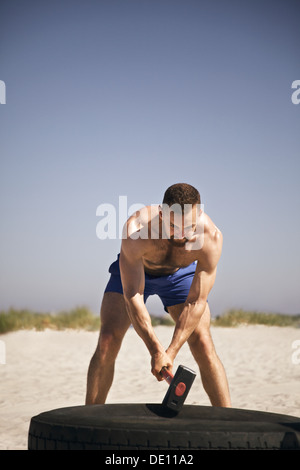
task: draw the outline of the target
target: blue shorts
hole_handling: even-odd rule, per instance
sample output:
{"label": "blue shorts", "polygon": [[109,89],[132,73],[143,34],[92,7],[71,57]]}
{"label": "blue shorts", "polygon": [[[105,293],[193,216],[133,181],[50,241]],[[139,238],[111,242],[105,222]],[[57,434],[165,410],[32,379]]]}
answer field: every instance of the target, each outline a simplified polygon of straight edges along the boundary
{"label": "blue shorts", "polygon": [[[186,267],[180,268],[173,274],[169,275],[155,276],[145,273],[145,279],[144,300],[145,304],[147,299],[150,295],[158,295],[163,303],[165,311],[167,312],[167,307],[183,303],[186,301],[194,275],[197,263],[195,262]],[[119,267],[119,254],[118,259],[110,266],[109,271],[111,275],[105,290],[105,292],[115,292],[123,294],[123,291]]]}

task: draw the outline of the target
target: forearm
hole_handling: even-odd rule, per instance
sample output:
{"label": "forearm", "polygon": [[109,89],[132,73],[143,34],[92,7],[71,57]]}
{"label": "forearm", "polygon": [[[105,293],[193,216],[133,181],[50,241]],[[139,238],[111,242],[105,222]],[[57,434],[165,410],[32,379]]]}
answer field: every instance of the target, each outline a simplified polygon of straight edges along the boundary
{"label": "forearm", "polygon": [[178,352],[185,342],[186,342],[197,326],[203,314],[206,307],[206,302],[205,300],[192,303],[186,303],[183,310],[178,319],[176,323],[172,340],[166,352],[173,358],[175,358]]}
{"label": "forearm", "polygon": [[164,352],[163,348],[155,334],[152,325],[150,316],[147,309],[141,296],[137,294],[133,297],[129,298],[125,298],[126,305],[128,314],[134,328],[137,333],[141,338],[152,356],[158,353]]}

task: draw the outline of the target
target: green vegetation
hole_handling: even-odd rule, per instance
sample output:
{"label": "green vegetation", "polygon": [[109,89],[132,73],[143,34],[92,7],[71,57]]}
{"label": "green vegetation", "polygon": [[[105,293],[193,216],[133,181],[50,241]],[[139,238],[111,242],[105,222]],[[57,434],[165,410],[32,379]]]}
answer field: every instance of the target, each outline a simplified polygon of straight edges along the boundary
{"label": "green vegetation", "polygon": [[160,316],[152,315],[150,313],[152,325],[155,326],[161,325],[166,326],[174,326],[175,324],[173,320],[170,315],[167,314],[163,316]]}
{"label": "green vegetation", "polygon": [[245,324],[246,325],[262,325],[284,327],[293,327],[300,328],[300,315],[289,315],[281,314],[245,311],[241,309],[237,310],[235,309],[231,309],[221,316],[216,317],[212,322],[213,326],[228,327],[233,327]]}
{"label": "green vegetation", "polygon": [[[98,331],[100,326],[99,316],[94,315],[87,307],[78,307],[68,311],[64,311],[57,313],[39,313],[28,310],[22,310],[10,309],[5,312],[0,310],[0,334],[2,334],[23,329],[27,330],[32,329],[39,331],[46,329],[64,330],[65,329],[82,329],[90,331]],[[223,315],[217,317],[211,321],[213,326],[228,327],[235,327],[241,325],[262,325],[286,327],[288,326],[293,327],[300,328],[300,315],[292,315],[252,312],[241,310],[229,310]],[[153,326],[162,325],[171,326],[175,323],[169,315],[159,316],[151,315],[152,322]]]}
{"label": "green vegetation", "polygon": [[22,329],[33,329],[41,331],[47,328],[60,330],[68,328],[76,329],[95,330],[99,330],[100,321],[98,316],[96,316],[85,307],[78,307],[68,312],[63,311],[56,314],[44,313],[38,313],[27,310],[19,310],[11,309],[6,312],[0,312],[0,333],[5,333]]}
{"label": "green vegetation", "polygon": [[[57,313],[39,313],[24,309],[22,310],[10,309],[5,312],[0,310],[0,334],[2,334],[23,329],[26,330],[34,329],[40,331],[47,329],[63,330],[66,329],[82,329],[90,331],[99,331],[100,325],[100,321],[99,316],[94,315],[87,307],[78,307],[69,311],[64,311]],[[174,325],[173,320],[167,315],[160,317],[151,315],[152,322],[154,326],[161,325]]]}

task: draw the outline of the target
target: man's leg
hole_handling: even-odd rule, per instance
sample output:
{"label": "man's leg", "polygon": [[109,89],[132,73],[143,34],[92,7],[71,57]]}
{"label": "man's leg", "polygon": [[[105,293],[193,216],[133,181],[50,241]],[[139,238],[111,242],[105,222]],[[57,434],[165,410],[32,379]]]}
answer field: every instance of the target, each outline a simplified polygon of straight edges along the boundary
{"label": "man's leg", "polygon": [[101,309],[101,325],[99,339],[95,352],[91,360],[88,372],[87,383],[86,404],[101,404],[105,403],[106,398],[113,381],[115,361],[120,348],[124,336],[131,323],[127,313],[124,300],[123,295],[115,292],[106,292],[103,297]]}
{"label": "man's leg", "polygon": [[[199,367],[203,386],[210,399],[212,406],[230,407],[231,405],[229,390],[226,374],[223,366],[216,352],[210,332],[210,310],[208,304],[198,325],[188,340],[189,347]],[[168,310],[175,322],[183,310],[184,304],[180,304],[168,308]]]}

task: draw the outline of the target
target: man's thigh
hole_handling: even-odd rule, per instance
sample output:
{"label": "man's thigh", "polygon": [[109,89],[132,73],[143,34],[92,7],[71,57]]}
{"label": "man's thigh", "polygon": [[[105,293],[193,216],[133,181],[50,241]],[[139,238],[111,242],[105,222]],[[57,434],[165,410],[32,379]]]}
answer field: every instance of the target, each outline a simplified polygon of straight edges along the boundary
{"label": "man's thigh", "polygon": [[[207,303],[203,314],[198,324],[188,339],[187,342],[193,355],[195,359],[198,363],[200,365],[204,355],[211,355],[215,350],[210,330],[210,317],[211,319],[210,309],[208,303]],[[175,322],[184,308],[184,304],[180,304],[172,307],[167,308]]]}
{"label": "man's thigh", "polygon": [[105,292],[103,298],[101,308],[100,316],[101,322],[101,334],[112,334],[117,335],[124,336],[131,323],[127,311],[124,298],[122,294],[115,292]]}
{"label": "man's thigh", "polygon": [[[210,321],[211,317],[210,310],[208,302],[207,301],[206,306],[206,307],[202,316],[199,322],[194,331],[194,333],[208,332],[210,328]],[[176,322],[181,314],[184,308],[184,303],[180,304],[179,304],[169,307],[167,307],[167,309],[174,321]]]}
{"label": "man's thigh", "polygon": [[172,306],[168,306],[167,309],[168,313],[171,315],[172,319],[176,322],[182,312],[184,307],[184,303],[183,303]]}

